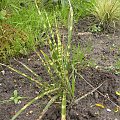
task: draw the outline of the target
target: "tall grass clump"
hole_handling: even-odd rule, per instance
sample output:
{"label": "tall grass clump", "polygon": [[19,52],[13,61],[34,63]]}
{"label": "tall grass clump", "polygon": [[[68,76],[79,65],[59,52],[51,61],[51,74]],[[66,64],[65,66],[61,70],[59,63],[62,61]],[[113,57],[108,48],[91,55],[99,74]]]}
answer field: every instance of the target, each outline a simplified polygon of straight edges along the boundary
{"label": "tall grass clump", "polygon": [[[8,65],[7,65],[0,63],[1,65],[5,66],[23,76],[27,78],[32,82],[36,83],[42,90],[40,94],[34,98],[24,106],[13,116],[11,120],[15,120],[21,112],[22,112],[29,106],[39,99],[44,97],[45,96],[49,96],[49,101],[43,110],[38,119],[39,120],[40,120],[48,109],[55,101],[59,101],[61,104],[61,120],[66,120],[66,113],[67,103],[69,103],[73,100],[74,96],[75,88],[75,67],[74,69],[75,62],[72,62],[70,58],[71,40],[72,36],[73,20],[73,11],[70,0],[68,0],[69,4],[69,8],[68,27],[68,40],[66,45],[63,44],[61,38],[59,31],[55,13],[54,14],[55,29],[53,32],[53,29],[50,23],[48,18],[48,14],[45,12],[48,23],[47,25],[43,23],[46,30],[48,24],[49,28],[49,32],[47,36],[49,48],[49,52],[48,54],[41,50],[39,52],[35,50],[37,52],[36,53],[42,62],[48,73],[50,77],[50,82],[44,81],[43,79],[27,66],[24,63],[18,62],[35,76],[35,78],[32,77],[23,72],[16,69]],[[35,3],[39,16],[41,16],[41,12],[36,1],[36,0],[35,1]]]}
{"label": "tall grass clump", "polygon": [[93,10],[92,14],[97,18],[100,24],[104,27],[110,26],[109,25],[114,23],[120,20],[120,0],[95,0],[95,2],[93,4]]}

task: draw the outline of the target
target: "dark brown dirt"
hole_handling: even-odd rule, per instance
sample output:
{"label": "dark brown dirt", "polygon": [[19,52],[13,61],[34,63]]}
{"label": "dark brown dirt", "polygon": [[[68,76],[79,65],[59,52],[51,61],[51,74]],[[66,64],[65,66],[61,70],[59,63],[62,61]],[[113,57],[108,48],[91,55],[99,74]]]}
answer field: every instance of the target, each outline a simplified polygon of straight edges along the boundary
{"label": "dark brown dirt", "polygon": [[[102,83],[104,84],[98,89],[98,90],[113,101],[114,103],[111,102],[106,98],[102,96],[96,91],[92,94],[89,95],[83,99],[78,102],[79,103],[74,105],[68,106],[67,112],[68,120],[119,120],[120,118],[120,114],[119,112],[115,112],[116,105],[114,104],[120,105],[120,98],[115,93],[120,87],[120,75],[115,75],[115,74],[111,72],[107,72],[96,69],[90,68],[85,68],[87,69],[80,70],[79,73],[92,85],[96,88],[98,86]],[[0,69],[5,71],[5,75],[1,75],[3,74],[1,72],[0,85],[0,99],[2,100],[9,99],[11,95],[15,89],[18,90],[20,96],[29,97],[25,99],[23,99],[21,103],[15,106],[12,102],[0,105],[0,114],[1,120],[10,120],[10,118],[14,115],[15,111],[17,111],[26,103],[31,99],[35,97],[40,91],[41,90],[37,88],[35,84],[30,83],[28,80],[17,74],[12,72],[5,68],[3,67]],[[17,119],[18,120],[37,120],[37,119],[40,114],[40,112],[44,106],[47,102],[48,101],[44,99],[38,101],[23,112]],[[43,76],[44,79],[49,80],[42,66],[39,61],[39,60],[36,59],[34,55],[29,58],[29,61],[25,58],[21,61],[25,62],[34,70],[39,74]],[[76,99],[91,91],[94,88],[92,88],[83,80],[79,77],[77,77],[76,84],[76,95],[75,99]],[[43,119],[44,120],[60,120],[60,107],[53,105],[48,111]],[[102,104],[106,107],[103,109],[94,105],[98,103],[98,104]],[[23,70],[19,65],[18,68],[25,72],[28,72]],[[14,62],[15,67],[18,64]],[[107,109],[109,109],[112,111],[107,111]]]}
{"label": "dark brown dirt", "polygon": [[120,29],[119,31],[120,25],[116,25],[119,27],[116,27],[113,31],[112,27],[109,31],[109,32],[107,31],[95,33],[92,34],[89,30],[90,26],[93,25],[94,21],[94,18],[89,17],[86,19],[81,19],[75,28],[76,28],[75,31],[73,39],[73,43],[76,44],[80,44],[82,48],[86,47],[90,47],[91,49],[91,51],[89,55],[88,54],[88,58],[90,58],[95,62],[97,66],[105,67],[112,66],[120,59]]}
{"label": "dark brown dirt", "polygon": [[[77,26],[73,36],[73,44],[76,45],[80,43],[81,47],[84,48],[89,46],[92,48],[90,52],[86,54],[86,58],[94,60],[95,65],[99,67],[94,68],[90,67],[86,67],[85,69],[79,69],[78,71],[86,80],[81,79],[78,75],[76,81],[76,85],[75,100],[93,90],[93,89],[89,84],[90,84],[95,88],[102,84],[102,86],[96,91],[90,94],[86,97],[82,99],[76,104],[67,106],[67,120],[120,120],[120,110],[117,112],[115,112],[117,105],[120,106],[120,96],[116,95],[116,91],[120,89],[120,74],[115,74],[114,71],[106,71],[102,68],[112,66],[116,63],[116,61],[120,59],[120,33],[118,30],[114,35],[113,33],[109,34],[92,34],[86,30],[90,26],[86,23],[82,24],[82,19]],[[0,120],[9,120],[15,113],[17,111],[22,107],[30,100],[36,96],[41,90],[36,85],[32,83],[28,80],[14,72],[11,71],[6,68],[1,66],[0,69],[0,101],[9,99],[13,93],[14,90],[18,90],[19,95],[27,98],[21,100],[21,103],[16,105],[12,102],[0,104]],[[39,100],[26,109],[16,120],[37,120],[42,110],[48,101],[46,97],[45,99]],[[40,61],[34,53],[29,56],[18,58],[18,60],[23,62],[31,68],[45,80],[49,82],[49,77],[46,72]],[[60,107],[58,104],[54,104],[47,112],[43,118],[43,120],[60,120]],[[22,67],[22,66],[12,59],[10,60],[10,64],[22,71],[26,73],[31,74]],[[106,108],[101,108],[95,104],[102,104]],[[101,92],[104,96],[104,97],[100,94]]]}

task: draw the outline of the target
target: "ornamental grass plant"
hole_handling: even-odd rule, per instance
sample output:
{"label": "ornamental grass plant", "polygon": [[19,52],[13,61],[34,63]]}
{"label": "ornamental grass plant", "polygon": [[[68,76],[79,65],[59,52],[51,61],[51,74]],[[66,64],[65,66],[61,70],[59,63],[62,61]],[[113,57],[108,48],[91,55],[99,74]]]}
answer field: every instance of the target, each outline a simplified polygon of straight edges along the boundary
{"label": "ornamental grass plant", "polygon": [[[48,33],[47,36],[48,43],[49,49],[49,53],[45,53],[43,50],[37,51],[35,50],[36,53],[46,69],[50,77],[50,81],[52,82],[48,83],[49,82],[45,81],[31,69],[23,63],[19,61],[18,61],[24,68],[32,73],[35,77],[36,78],[33,78],[25,73],[19,70],[8,65],[7,65],[0,63],[0,65],[8,67],[11,70],[25,77],[32,82],[34,82],[39,87],[42,89],[40,93],[34,98],[20,109],[11,119],[11,120],[15,120],[24,110],[36,101],[46,96],[51,96],[47,98],[49,99],[49,100],[45,107],[39,116],[38,120],[42,119],[43,116],[51,105],[56,101],[61,103],[61,120],[66,120],[66,113],[67,103],[71,103],[74,97],[75,87],[75,71],[76,69],[74,67],[76,63],[71,61],[70,57],[71,41],[72,36],[73,20],[73,11],[70,0],[68,0],[69,4],[69,8],[68,27],[68,40],[66,45],[63,45],[58,27],[58,25],[55,14],[54,15],[55,24],[55,28],[54,32],[53,29],[49,21],[48,17],[47,12],[45,12],[47,21],[48,21],[48,25],[44,24],[44,29],[48,28],[49,25],[49,30],[50,36]],[[36,0],[35,1],[35,3],[39,16],[41,15],[41,12],[36,1]]]}
{"label": "ornamental grass plant", "polygon": [[93,4],[93,10],[92,14],[97,18],[100,24],[101,25],[105,27],[107,27],[111,24],[113,24],[118,21],[120,20],[120,0],[95,0],[95,2]]}

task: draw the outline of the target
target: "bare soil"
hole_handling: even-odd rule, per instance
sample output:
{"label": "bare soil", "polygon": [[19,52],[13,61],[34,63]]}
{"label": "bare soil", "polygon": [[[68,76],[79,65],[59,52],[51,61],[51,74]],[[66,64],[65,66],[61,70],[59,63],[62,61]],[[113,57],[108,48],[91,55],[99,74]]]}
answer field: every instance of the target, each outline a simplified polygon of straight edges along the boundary
{"label": "bare soil", "polygon": [[[115,92],[120,90],[120,74],[116,74],[114,70],[110,71],[107,71],[103,68],[107,67],[112,66],[120,59],[120,31],[118,30],[113,33],[101,33],[93,34],[88,31],[89,23],[83,19],[79,21],[74,30],[72,43],[75,45],[80,44],[82,48],[87,47],[88,45],[92,48],[90,52],[86,54],[86,58],[94,60],[97,67],[93,68],[94,67],[87,67],[83,69],[82,68],[77,71],[84,77],[84,81],[79,75],[76,80],[76,85],[75,100],[86,94],[88,95],[75,104],[69,105],[67,107],[67,120],[120,120],[120,108],[116,107],[120,105],[120,97]],[[0,105],[0,120],[10,120],[13,115],[30,100],[36,96],[41,90],[34,84],[29,81],[25,78],[10,70],[4,67],[0,66],[0,101],[9,99],[13,93],[14,90],[18,90],[19,95],[27,98],[21,100],[21,103],[16,105],[12,102],[5,103]],[[37,120],[42,110],[48,101],[46,97],[45,99],[39,100],[33,104],[20,115],[16,120]],[[49,81],[49,77],[46,72],[40,61],[37,57],[35,53],[30,54],[32,55],[16,58],[29,66],[46,81]],[[60,120],[60,112],[61,108],[58,104],[54,104],[47,112],[43,118],[43,120]],[[12,59],[8,63],[26,73],[31,74],[25,70],[22,66]],[[102,86],[97,89],[93,93],[89,94],[88,93],[99,86],[100,85]],[[104,106],[104,108],[100,106],[96,106],[96,104],[100,104]],[[91,84],[94,88],[90,87]],[[118,111],[115,110],[118,108]]]}

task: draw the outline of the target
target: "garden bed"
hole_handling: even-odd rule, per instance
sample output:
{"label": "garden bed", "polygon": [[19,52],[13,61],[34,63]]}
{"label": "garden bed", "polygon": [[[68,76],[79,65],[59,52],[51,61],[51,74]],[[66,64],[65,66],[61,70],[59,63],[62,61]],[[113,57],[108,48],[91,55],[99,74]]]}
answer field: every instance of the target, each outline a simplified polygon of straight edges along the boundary
{"label": "garden bed", "polygon": [[[78,24],[76,28],[73,33],[73,39],[72,41],[74,45],[80,44],[82,49],[90,45],[90,52],[85,54],[85,58],[94,60],[94,67],[89,66],[84,68],[78,68],[78,73],[83,76],[84,80],[78,75],[76,81],[76,85],[75,100],[85,95],[87,96],[80,100],[79,99],[78,103],[67,106],[67,120],[120,120],[120,109],[116,106],[120,106],[120,96],[116,95],[116,91],[120,91],[120,78],[119,69],[117,72],[114,68],[115,63],[120,59],[120,30],[114,33],[98,34],[93,34],[88,31],[87,27],[87,23],[84,24],[86,25],[81,27],[82,19]],[[14,90],[17,90],[20,96],[27,97],[21,100],[21,103],[15,105],[15,104],[11,102],[0,104],[0,120],[8,120],[22,107],[30,100],[36,96],[37,96],[40,91],[36,85],[28,81],[28,80],[4,67],[0,67],[0,99],[5,100],[9,99],[13,93]],[[29,56],[25,56],[17,59],[27,65],[32,69],[46,81],[49,81],[49,77],[46,72],[40,61],[35,53],[31,53]],[[22,113],[16,120],[37,120],[42,110],[48,101],[47,96],[45,99],[39,100],[33,104]],[[43,117],[43,120],[60,120],[61,114],[60,110],[61,110],[59,103],[55,103],[47,112]],[[18,63],[14,60],[12,58],[9,62],[11,65],[24,72],[30,74],[30,73],[23,69],[23,67]],[[94,90],[100,85],[102,85],[96,90]],[[112,65],[113,69],[109,69]],[[95,92],[88,93],[93,90]]]}

